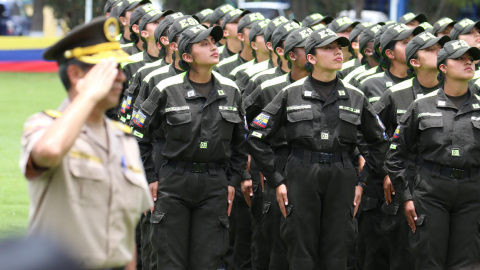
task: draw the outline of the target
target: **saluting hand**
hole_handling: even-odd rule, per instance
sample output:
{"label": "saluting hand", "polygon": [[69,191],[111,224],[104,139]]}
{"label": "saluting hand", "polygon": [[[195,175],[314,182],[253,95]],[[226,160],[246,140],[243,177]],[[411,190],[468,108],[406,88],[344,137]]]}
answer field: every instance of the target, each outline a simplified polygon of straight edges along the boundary
{"label": "saluting hand", "polygon": [[281,212],[284,216],[285,217],[287,217],[286,208],[285,206],[288,206],[288,204],[287,189],[285,185],[286,184],[282,184],[276,188],[276,192],[277,200],[278,201]]}
{"label": "saluting hand", "polygon": [[249,206],[251,206],[251,198],[253,195],[252,180],[250,179],[251,180],[246,180],[241,182],[241,190],[248,205]]}
{"label": "saluting hand", "polygon": [[[92,99],[93,101],[97,102],[101,100],[108,95],[113,86],[117,87],[122,87],[123,80],[117,81],[117,76],[120,71],[117,69],[118,64],[112,60],[103,59],[102,61],[91,68],[84,77],[78,80],[76,87],[80,94]],[[126,76],[122,76],[123,79]]]}
{"label": "saluting hand", "polygon": [[415,222],[417,219],[417,215],[416,213],[414,204],[412,200],[410,200],[404,203],[404,211],[409,225],[414,233],[416,232],[416,226]]}
{"label": "saluting hand", "polygon": [[353,205],[354,205],[354,212],[353,217],[355,217],[358,210],[359,206],[361,202],[361,198],[363,193],[363,189],[362,187],[357,185],[355,188],[355,193]]}
{"label": "saluting hand", "polygon": [[228,188],[228,194],[227,196],[228,200],[228,204],[227,215],[230,216],[232,208],[235,195],[235,189],[234,187],[229,185]]}

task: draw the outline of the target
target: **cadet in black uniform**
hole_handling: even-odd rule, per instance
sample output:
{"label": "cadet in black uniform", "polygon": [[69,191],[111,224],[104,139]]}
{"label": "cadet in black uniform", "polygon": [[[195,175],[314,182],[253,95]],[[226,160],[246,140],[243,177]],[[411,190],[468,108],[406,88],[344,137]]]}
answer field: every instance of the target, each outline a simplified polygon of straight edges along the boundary
{"label": "cadet in black uniform", "polygon": [[[270,103],[281,90],[292,83],[309,75],[309,73],[305,68],[306,60],[304,47],[307,39],[312,31],[310,28],[302,28],[294,30],[285,41],[285,56],[289,61],[292,72],[266,81],[244,100],[244,104],[246,111],[246,118],[248,123],[252,123],[255,117],[260,114],[263,108]],[[265,269],[276,269],[274,270],[288,269],[287,252],[286,243],[280,238],[280,226],[281,214],[279,206],[276,202],[276,195],[275,191],[266,185],[263,200],[263,221],[260,227],[262,228],[268,244],[268,257],[270,268]],[[287,160],[289,150],[286,138],[285,130],[281,128],[270,141],[275,157],[276,170],[284,176],[283,170]],[[252,180],[256,180],[255,176],[261,169],[256,166],[254,161],[251,162],[251,170]],[[256,191],[252,201],[252,209],[254,204],[258,198]],[[242,189],[247,199],[250,194],[248,190],[244,190],[242,185]],[[265,184],[256,183],[257,190]],[[257,179],[263,183],[265,179]]]}
{"label": "cadet in black uniform", "polygon": [[446,17],[444,17],[440,19],[433,25],[432,35],[433,34],[438,37],[441,36],[445,35],[449,36],[452,29],[457,22],[452,20],[453,19]]}
{"label": "cadet in black uniform", "polygon": [[195,14],[199,19],[200,23],[206,26],[206,27],[210,27],[210,19],[209,15],[213,13],[214,11],[211,9],[207,8]]}
{"label": "cadet in black uniform", "polygon": [[143,40],[140,36],[139,24],[141,23],[142,17],[153,10],[160,12],[151,4],[148,4],[137,7],[132,13],[130,17],[129,29],[131,33],[130,36],[131,43],[127,44],[122,48],[131,55],[134,55],[145,50],[143,44]]}
{"label": "cadet in black uniform", "polygon": [[[237,53],[242,49],[240,43],[236,37],[236,32],[237,32],[235,27],[226,29],[222,27],[224,31],[224,38],[218,43],[220,56],[220,61],[233,55]],[[225,18],[227,14],[231,12],[237,10],[232,6],[228,4],[219,7],[215,9],[213,13],[209,15],[209,18],[211,26],[222,26]]]}
{"label": "cadet in black uniform", "polygon": [[[350,34],[352,31],[360,22],[356,21],[352,21],[349,17],[344,16],[340,16],[340,17],[335,18],[327,27],[333,31],[339,36],[344,37],[348,39]],[[342,47],[344,60],[343,61],[344,63],[349,61],[351,56],[353,56],[349,50],[348,47],[344,47],[343,49]]]}
{"label": "cadet in black uniform", "polygon": [[114,4],[119,0],[107,0],[107,2],[105,4],[104,9],[104,13],[107,19],[108,18],[109,18],[110,13],[114,6]]}
{"label": "cadet in black uniform", "polygon": [[474,61],[480,60],[480,50],[475,47],[470,47],[464,40],[447,42],[438,54],[437,67],[444,80],[444,87],[414,101],[402,118],[393,136],[386,164],[390,177],[400,189],[408,188],[409,170],[407,166],[410,155],[418,155],[420,159],[410,188],[412,196],[405,196],[405,214],[412,230],[409,235],[410,244],[416,260],[415,269],[478,269],[480,262],[479,222],[480,218],[480,187],[479,183],[480,159],[478,154],[480,134],[480,112],[479,97],[473,94],[468,87],[468,82],[474,75],[475,70]]}
{"label": "cadet in black uniform", "polygon": [[[395,85],[388,89],[374,105],[376,111],[386,128],[386,132],[390,139],[393,137],[399,121],[410,105],[414,100],[439,89],[440,85],[437,79],[436,59],[438,53],[444,44],[451,39],[447,36],[436,38],[433,34],[425,32],[418,35],[407,44],[406,51],[406,61],[408,66],[414,73],[415,77]],[[387,214],[387,218],[384,218],[381,226],[389,246],[389,256],[386,258],[390,265],[389,269],[393,270],[398,269],[414,269],[414,259],[409,250],[408,237],[408,224],[404,218],[403,208],[400,206],[403,204],[404,190],[394,187],[387,174],[383,182],[384,197],[386,205],[383,206],[383,210]],[[377,264],[379,261],[378,256],[368,257],[367,260],[372,266],[377,266],[370,269],[384,269]],[[414,166],[415,158],[413,157],[409,162]],[[372,240],[379,236],[372,235]]]}
{"label": "cadet in black uniform", "polygon": [[350,33],[348,38],[351,44],[348,49],[351,55],[352,55],[352,59],[346,62],[342,65],[342,69],[338,73],[339,79],[344,79],[347,75],[355,69],[361,66],[362,54],[359,53],[359,38],[363,30],[368,27],[374,25],[370,22],[363,22],[365,23],[360,23],[356,25]]}
{"label": "cadet in black uniform", "polygon": [[[276,189],[278,203],[283,215],[281,227],[282,238],[287,244],[290,269],[346,269],[348,248],[355,236],[353,218],[360,202],[361,195],[367,173],[374,173],[377,167],[382,167],[384,154],[388,147],[383,131],[370,104],[360,91],[336,78],[336,71],[341,69],[343,58],[341,47],[350,45],[348,39],[337,36],[331,29],[316,30],[308,38],[305,49],[309,63],[313,66],[313,73],[283,89],[251,124],[252,128],[248,138],[249,151],[265,177],[269,186]],[[286,165],[284,178],[275,168],[275,156],[270,147],[270,139],[284,126],[291,154]],[[357,129],[362,132],[369,146],[370,154],[357,182],[359,186],[355,187],[356,174],[349,157],[357,145]]]}
{"label": "cadet in black uniform", "polygon": [[[115,13],[116,13],[118,19],[123,27],[123,31],[122,35],[118,37],[119,42],[123,45],[127,45],[135,42],[131,40],[131,36],[132,32],[130,27],[131,15],[134,10],[140,6],[145,4],[149,4],[152,2],[149,0],[120,0],[114,4],[117,9]],[[109,15],[112,16],[112,14]]]}
{"label": "cadet in black uniform", "polygon": [[325,26],[332,22],[333,18],[330,16],[323,16],[323,15],[319,13],[316,13],[306,16],[302,22],[302,27],[308,27],[313,29],[316,26],[320,24]]}
{"label": "cadet in black uniform", "polygon": [[228,246],[228,220],[234,197],[233,185],[241,179],[241,175],[246,166],[245,133],[240,93],[233,81],[212,72],[213,66],[218,63],[218,52],[215,43],[223,37],[220,26],[207,29],[200,25],[189,28],[182,33],[178,47],[186,72],[163,81],[154,89],[137,114],[133,128],[142,132],[162,127],[165,132],[166,143],[162,153],[168,161],[159,172],[158,196],[152,218],[152,244],[156,248],[158,259],[158,269],[216,269],[220,256],[224,254]]}
{"label": "cadet in black uniform", "polygon": [[398,23],[407,25],[410,28],[415,28],[421,24],[428,21],[427,17],[422,13],[415,14],[410,12],[410,13],[405,14],[401,17],[398,19]]}

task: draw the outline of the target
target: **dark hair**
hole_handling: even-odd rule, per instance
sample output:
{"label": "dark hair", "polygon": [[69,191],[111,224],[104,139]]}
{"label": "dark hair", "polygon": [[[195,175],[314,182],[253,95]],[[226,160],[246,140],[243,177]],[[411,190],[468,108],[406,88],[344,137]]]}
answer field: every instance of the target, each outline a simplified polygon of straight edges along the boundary
{"label": "dark hair", "polygon": [[166,51],[165,44],[164,46],[160,39],[162,37],[166,37],[168,34],[169,27],[166,27],[156,42],[158,42],[160,44],[161,48],[159,52],[158,58],[164,58],[166,55]]}
{"label": "dark hair", "polygon": [[[305,68],[309,73],[313,72],[314,68],[313,64],[309,62],[308,63],[308,59],[307,59],[307,63],[305,64]],[[305,56],[307,57],[308,54],[314,55],[315,57],[316,53],[316,48],[312,48]]]}
{"label": "dark hair", "polygon": [[[416,74],[415,69],[412,67],[408,67],[407,72],[407,74],[411,76],[415,76]],[[411,58],[410,60],[414,59],[417,60],[418,60],[418,50]],[[407,67],[408,65],[410,63],[407,63]]]}
{"label": "dark hair", "polygon": [[71,88],[71,85],[70,80],[68,76],[67,70],[70,65],[75,65],[81,68],[85,72],[90,69],[94,65],[81,62],[75,59],[71,59],[61,62],[59,62],[59,73],[60,79],[62,83],[67,91]]}
{"label": "dark hair", "polygon": [[[439,70],[439,72],[437,76],[437,81],[438,79],[439,83],[443,84],[445,81],[445,74]],[[446,60],[443,61],[438,64],[438,67],[443,64],[443,65],[447,65]]]}
{"label": "dark hair", "polygon": [[280,41],[280,45],[274,48],[274,52],[277,56],[277,63],[280,67],[281,65],[281,59],[276,50],[276,48],[280,47],[280,48],[284,49],[284,46],[285,40],[281,40],[283,41]]}
{"label": "dark hair", "polygon": [[[383,68],[387,69],[390,67],[391,63],[390,59],[388,57],[382,57],[380,64]],[[390,41],[387,45],[385,49],[383,47],[382,50],[386,53],[386,50],[390,50],[394,52],[395,51],[395,47],[397,43],[397,41]],[[386,56],[386,54],[384,55]]]}
{"label": "dark hair", "polygon": [[[181,59],[179,61],[179,65],[182,70],[186,71],[190,70],[190,65],[189,63],[184,61],[182,57],[182,55],[180,55]],[[184,53],[191,54],[193,46],[193,43],[189,43],[186,48],[185,47]]]}

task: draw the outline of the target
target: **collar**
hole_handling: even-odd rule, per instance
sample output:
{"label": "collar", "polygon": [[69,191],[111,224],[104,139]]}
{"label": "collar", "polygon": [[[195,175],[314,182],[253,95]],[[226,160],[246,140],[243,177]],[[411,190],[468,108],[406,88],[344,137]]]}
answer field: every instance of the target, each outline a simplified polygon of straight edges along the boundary
{"label": "collar", "polygon": [[305,81],[302,88],[302,98],[307,99],[316,99],[320,100],[325,101],[325,102],[324,106],[334,102],[338,99],[347,99],[350,97],[349,96],[342,81],[337,76],[337,81],[326,101],[315,91],[312,80],[312,74],[310,74]]}
{"label": "collar", "polygon": [[469,87],[468,91],[471,95],[462,108],[458,109],[448,98],[445,93],[444,90],[443,86],[439,89],[435,102],[435,106],[438,108],[451,108],[457,110],[458,110],[457,115],[459,115],[467,113],[471,111],[480,111],[480,97],[476,95],[472,92],[470,88]]}
{"label": "collar", "polygon": [[[212,90],[210,94],[207,98],[207,100],[204,106],[206,106],[214,102],[215,100],[227,98],[227,92],[222,88],[224,88],[217,78],[216,77],[214,73],[212,73],[213,85]],[[183,82],[184,89],[184,93],[185,99],[190,100],[200,98],[206,98],[191,86],[193,85],[190,84],[188,76],[189,72],[188,71],[184,77],[184,84]]]}

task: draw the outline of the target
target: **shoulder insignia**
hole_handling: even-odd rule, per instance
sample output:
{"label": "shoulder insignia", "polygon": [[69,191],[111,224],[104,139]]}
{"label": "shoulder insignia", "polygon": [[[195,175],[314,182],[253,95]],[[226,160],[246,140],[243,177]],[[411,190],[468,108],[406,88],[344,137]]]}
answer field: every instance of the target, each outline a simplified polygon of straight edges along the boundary
{"label": "shoulder insignia", "polygon": [[349,83],[342,80],[341,80],[345,87],[346,88],[347,88],[356,92],[357,92],[363,96],[364,96],[364,93],[360,90],[354,86],[350,84]]}
{"label": "shoulder insignia", "polygon": [[212,72],[215,77],[221,84],[230,86],[234,88],[239,91],[240,91],[237,85],[230,79],[223,76],[217,72],[213,71]]}
{"label": "shoulder insignia", "polygon": [[270,68],[272,69],[268,69],[261,72],[257,74],[253,77],[252,76],[251,80],[254,81],[259,77],[263,75],[270,74],[274,74],[276,69],[277,68]]}
{"label": "shoulder insignia", "polygon": [[122,69],[129,65],[130,64],[137,63],[143,60],[143,52],[139,52],[139,53],[132,55],[128,58],[133,62],[122,62],[120,65]]}
{"label": "shoulder insignia", "polygon": [[169,71],[170,65],[169,65],[162,67],[151,72],[146,76],[145,76],[144,80],[145,82],[149,82],[150,79],[155,76],[158,75],[166,73]]}
{"label": "shoulder insignia", "polygon": [[274,78],[266,81],[261,84],[261,89],[263,90],[268,87],[272,86],[277,85],[286,81],[288,77],[288,72],[287,74],[277,77]]}
{"label": "shoulder insignia", "polygon": [[132,134],[132,130],[130,126],[124,124],[118,121],[112,121],[113,125],[122,131],[127,134]]}
{"label": "shoulder insignia", "polygon": [[62,112],[54,110],[45,110],[44,113],[52,118],[56,119],[57,118],[61,116],[62,116]]}
{"label": "shoulder insignia", "polygon": [[419,101],[419,100],[434,96],[436,96],[439,90],[437,90],[439,89],[435,90],[426,95],[425,95],[422,97],[417,98],[415,101]]}
{"label": "shoulder insignia", "polygon": [[377,78],[382,77],[384,76],[384,72],[380,72],[382,73],[375,74],[367,77],[360,82],[360,84],[364,84],[367,80],[369,80],[373,78]]}
{"label": "shoulder insignia", "polygon": [[231,71],[230,75],[235,76],[239,71],[244,70],[254,65],[254,60],[250,60],[252,61],[249,61],[241,65],[236,67],[236,68]]}
{"label": "shoulder insignia", "polygon": [[166,88],[170,86],[183,83],[186,72],[185,72],[178,75],[171,77],[168,78],[160,82],[156,85],[156,88],[161,92]]}
{"label": "shoulder insignia", "polygon": [[354,78],[357,80],[361,80],[361,79],[366,77],[375,73],[376,68],[370,68],[370,69],[363,72],[359,74]]}
{"label": "shoulder insignia", "polygon": [[248,76],[251,77],[257,73],[267,69],[268,67],[268,60],[267,60],[254,65],[251,67],[245,70],[245,74],[246,72]]}
{"label": "shoulder insignia", "polygon": [[390,88],[392,92],[394,92],[406,89],[412,86],[413,84],[413,79],[415,78],[412,78],[405,81],[399,83],[395,85]]}
{"label": "shoulder insignia", "polygon": [[343,80],[343,81],[348,82],[350,82],[352,78],[353,78],[357,75],[361,74],[361,73],[366,71],[366,69],[365,65],[361,65],[363,66],[358,67],[348,74]]}
{"label": "shoulder insignia", "polygon": [[283,87],[283,91],[285,91],[289,89],[294,87],[303,85],[303,84],[308,77],[309,76],[305,77],[289,85],[284,88]]}
{"label": "shoulder insignia", "polygon": [[239,54],[236,54],[234,55],[224,59],[217,64],[217,67],[219,67],[229,63],[233,62],[237,60],[239,56]]}

